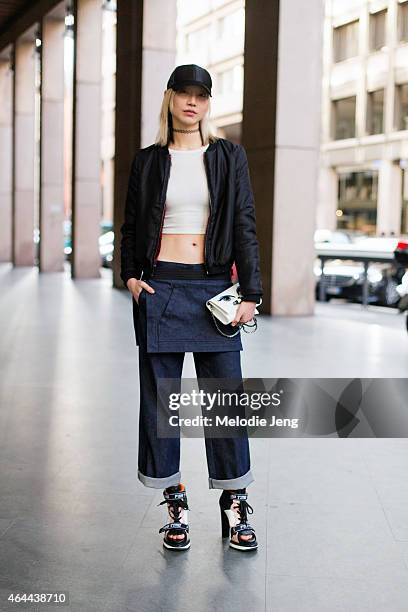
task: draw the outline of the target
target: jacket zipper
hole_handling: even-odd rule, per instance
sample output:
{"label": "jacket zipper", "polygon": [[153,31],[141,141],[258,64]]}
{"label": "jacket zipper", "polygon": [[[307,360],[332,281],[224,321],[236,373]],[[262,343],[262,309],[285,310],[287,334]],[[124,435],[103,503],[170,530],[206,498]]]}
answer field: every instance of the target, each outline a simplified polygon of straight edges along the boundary
{"label": "jacket zipper", "polygon": [[207,265],[207,233],[211,217],[211,187],[209,177],[208,166],[207,162],[206,151],[204,153],[204,159],[206,171],[207,180],[209,195],[209,214],[205,233],[204,246],[204,255],[205,263],[204,261],[206,273],[208,275],[209,273]]}
{"label": "jacket zipper", "polygon": [[[161,241],[162,231],[164,221],[166,205],[165,204],[165,198],[164,200],[160,227],[157,239],[156,240],[156,245],[154,254],[153,259],[153,273],[157,263],[157,258],[159,253]],[[168,166],[168,172],[166,172],[164,182],[165,190],[166,192],[166,179],[170,172],[171,162],[171,157],[169,153],[167,162]]]}

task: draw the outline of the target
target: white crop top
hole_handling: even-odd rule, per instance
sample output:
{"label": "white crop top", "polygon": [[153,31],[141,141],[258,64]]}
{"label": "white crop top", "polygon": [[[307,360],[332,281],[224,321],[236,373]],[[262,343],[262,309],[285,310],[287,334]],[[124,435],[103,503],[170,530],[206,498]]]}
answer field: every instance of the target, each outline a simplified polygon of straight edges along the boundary
{"label": "white crop top", "polygon": [[165,215],[162,232],[166,234],[205,234],[209,212],[209,202],[208,185],[203,156],[204,151],[208,148],[208,144],[197,149],[189,150],[176,150],[168,147],[171,158],[171,167],[165,205]]}

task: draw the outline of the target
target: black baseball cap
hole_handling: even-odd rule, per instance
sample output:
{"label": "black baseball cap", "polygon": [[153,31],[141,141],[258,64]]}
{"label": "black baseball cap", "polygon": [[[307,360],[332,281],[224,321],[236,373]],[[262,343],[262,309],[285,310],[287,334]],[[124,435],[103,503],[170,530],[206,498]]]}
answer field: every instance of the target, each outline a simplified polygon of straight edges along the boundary
{"label": "black baseball cap", "polygon": [[181,65],[176,67],[169,78],[167,85],[167,89],[171,88],[176,90],[185,85],[197,85],[201,86],[211,95],[212,80],[209,72],[205,69],[195,64],[190,64],[186,65]]}

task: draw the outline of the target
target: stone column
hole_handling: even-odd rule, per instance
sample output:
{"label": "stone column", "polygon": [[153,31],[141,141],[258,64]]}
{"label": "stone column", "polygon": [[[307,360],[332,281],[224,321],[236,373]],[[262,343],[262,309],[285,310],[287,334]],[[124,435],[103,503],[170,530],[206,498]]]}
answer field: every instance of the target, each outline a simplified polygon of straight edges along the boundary
{"label": "stone column", "polygon": [[394,231],[394,235],[398,236],[400,232],[401,222],[402,193],[402,170],[397,162],[391,160],[383,159],[379,170],[378,187],[377,218],[377,235],[385,234],[389,236]]}
{"label": "stone column", "polygon": [[26,35],[17,39],[15,46],[15,79],[14,102],[14,204],[13,259],[14,265],[32,266],[35,262],[35,252],[33,239],[34,221],[35,187],[35,50],[34,36]]}
{"label": "stone column", "polygon": [[177,10],[177,0],[168,0],[164,3],[160,0],[149,0],[144,2],[143,25],[143,55],[142,86],[142,123],[141,146],[145,147],[153,143],[158,129],[158,119],[164,91],[169,77],[175,66],[176,56],[176,46],[177,32],[176,28]]}
{"label": "stone column", "polygon": [[316,229],[328,229],[334,231],[336,228],[336,211],[338,207],[338,176],[334,168],[321,164],[319,171],[318,196],[318,201],[316,217]]}
{"label": "stone column", "polygon": [[11,49],[9,48],[0,55],[0,261],[3,262],[11,261],[12,257],[12,157],[13,143],[12,131],[13,85],[13,73],[11,65]]}
{"label": "stone column", "polygon": [[115,164],[114,217],[115,246],[113,284],[117,287],[124,287],[120,277],[120,228],[123,222],[125,201],[131,163],[138,149],[154,143],[158,126],[158,118],[164,90],[171,72],[175,68],[176,52],[176,0],[170,0],[164,3],[160,0],[150,0],[146,2],[134,2],[134,0],[122,0],[118,2],[117,23],[117,63],[116,86]]}
{"label": "stone column", "polygon": [[64,262],[64,239],[63,235],[64,203],[64,34],[65,26],[64,19],[65,13],[63,5],[58,5],[53,11],[44,17],[42,27],[42,69],[41,92],[41,161],[40,184],[40,271],[62,271]]}
{"label": "stone column", "polygon": [[243,117],[243,144],[247,150],[256,203],[257,225],[261,248],[262,274],[264,289],[263,312],[286,315],[312,314],[314,310],[315,280],[313,271],[314,253],[314,236],[318,187],[318,168],[319,164],[324,6],[323,0],[312,0],[300,3],[296,0],[271,1],[246,2],[244,102]]}
{"label": "stone column", "polygon": [[99,277],[101,262],[99,252],[99,241],[102,196],[101,181],[101,65],[102,13],[101,0],[76,0],[74,13],[75,23],[74,98],[73,138],[72,213],[72,277]]}

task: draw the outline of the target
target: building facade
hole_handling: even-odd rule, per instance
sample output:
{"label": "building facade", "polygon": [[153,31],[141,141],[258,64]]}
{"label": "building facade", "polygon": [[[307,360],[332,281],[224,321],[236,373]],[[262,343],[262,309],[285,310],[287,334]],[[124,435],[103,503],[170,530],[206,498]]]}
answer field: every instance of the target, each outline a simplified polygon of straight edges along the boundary
{"label": "building facade", "polygon": [[408,0],[327,0],[325,10],[322,109],[322,134],[317,221],[317,228],[356,230],[375,235],[402,235],[408,232]]}
{"label": "building facade", "polygon": [[178,0],[177,33],[177,64],[194,63],[201,65],[210,71],[213,79],[213,97],[211,111],[212,122],[217,129],[217,135],[240,143],[241,137],[243,98],[245,18],[245,4],[243,0],[198,0],[194,2],[187,0]]}

